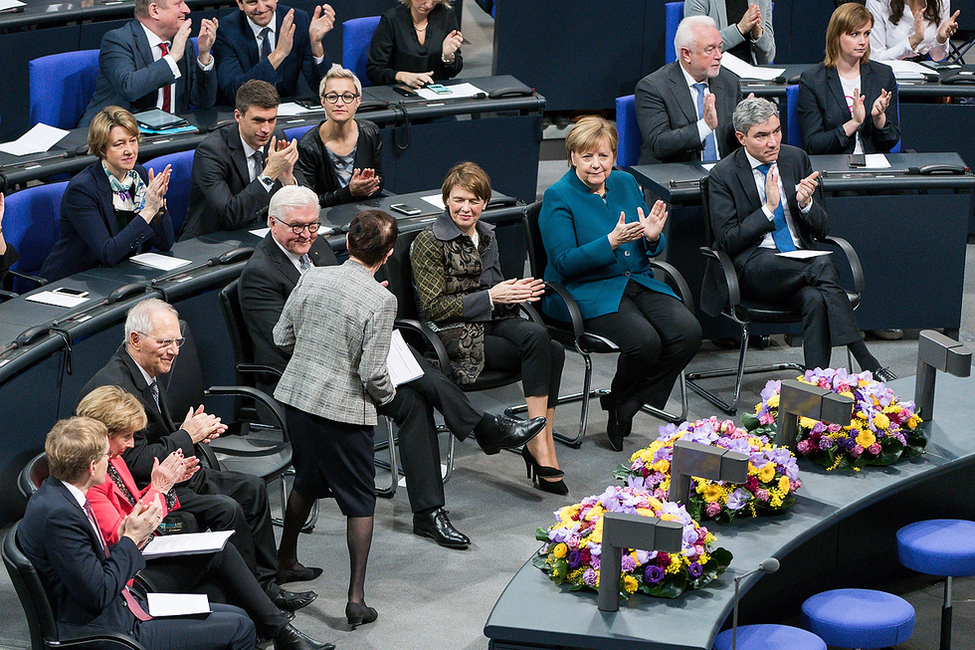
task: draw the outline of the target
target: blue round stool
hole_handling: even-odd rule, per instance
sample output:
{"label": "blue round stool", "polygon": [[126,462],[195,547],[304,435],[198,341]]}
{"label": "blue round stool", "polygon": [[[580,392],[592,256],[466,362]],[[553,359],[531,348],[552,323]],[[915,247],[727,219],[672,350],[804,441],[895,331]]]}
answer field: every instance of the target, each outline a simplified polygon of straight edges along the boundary
{"label": "blue round stool", "polygon": [[[826,643],[814,634],[805,630],[791,626],[768,624],[740,626],[737,629],[737,641],[736,646],[738,650],[827,650]],[[732,650],[733,631],[729,629],[722,632],[714,639],[713,650]]]}
{"label": "blue round stool", "polygon": [[975,522],[964,520],[939,519],[918,522],[901,528],[897,533],[898,557],[901,564],[920,573],[946,577],[942,613],[940,647],[944,650],[949,650],[951,643],[952,612],[951,597],[952,576],[975,576]]}
{"label": "blue round stool", "polygon": [[915,618],[914,608],[901,597],[876,590],[858,589],[838,589],[820,593],[809,598],[803,603],[801,617],[803,626],[818,636],[829,645],[844,648],[870,649],[891,647],[906,641],[910,638],[914,628]]}

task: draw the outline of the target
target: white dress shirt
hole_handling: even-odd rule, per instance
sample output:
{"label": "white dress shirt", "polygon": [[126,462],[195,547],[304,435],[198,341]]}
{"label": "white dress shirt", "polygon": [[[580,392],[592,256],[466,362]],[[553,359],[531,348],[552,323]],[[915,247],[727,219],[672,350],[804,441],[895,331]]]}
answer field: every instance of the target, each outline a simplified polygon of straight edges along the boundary
{"label": "white dress shirt", "polygon": [[[276,39],[276,12],[274,12],[271,17],[270,21],[266,27],[268,28],[266,51],[269,55],[275,49]],[[257,25],[248,17],[247,22],[249,26],[253,31],[255,40],[258,48],[258,53],[260,53],[261,39],[260,32],[265,28]],[[320,57],[313,56],[316,65],[320,64],[324,59],[324,55]]]}
{"label": "white dress shirt", "polygon": [[[685,78],[692,101],[697,113],[698,101],[698,90],[693,85],[702,82],[697,82],[684,68],[683,64],[679,66]],[[707,124],[703,118],[703,115],[698,114],[697,126],[700,140],[703,143],[706,138],[714,132]],[[722,158],[723,154],[717,136],[714,136],[717,156],[718,161]],[[710,94],[708,79],[703,82],[707,85],[706,94]]]}
{"label": "white dress shirt", "polygon": [[[763,163],[750,155],[747,151],[743,149],[752,171],[762,206],[763,212],[769,221],[774,221],[774,213],[767,208],[767,197],[765,189],[766,177],[758,167]],[[797,234],[797,228],[792,217],[783,182],[776,163],[773,163],[769,173],[776,173],[781,203],[787,224],[794,244],[797,250],[803,248]],[[777,249],[772,232],[768,232],[758,247]],[[812,199],[801,211],[804,214],[808,213],[812,206]]]}
{"label": "white dress shirt", "polygon": [[889,0],[866,0],[866,7],[875,18],[870,37],[870,59],[878,61],[906,59],[919,55],[929,55],[933,61],[942,61],[947,56],[947,41],[943,43],[937,41],[937,34],[941,26],[950,16],[950,0],[942,0],[940,15],[937,24],[925,20],[924,37],[915,49],[910,47],[909,37],[915,34],[914,23],[915,18],[907,0],[905,2],[903,15],[896,25],[891,22]]}
{"label": "white dress shirt", "polygon": [[[146,34],[154,62],[164,57],[174,75],[174,83],[170,84],[171,107],[171,112],[175,112],[177,103],[176,100],[176,87],[175,80],[180,78],[181,74],[176,61],[170,53],[163,57],[159,44],[165,42],[170,50],[172,45],[169,41],[164,41],[144,24],[139,22]],[[197,64],[202,72],[207,72],[214,66],[214,60],[212,56],[208,65],[203,65],[197,57]],[[157,93],[156,108],[162,109],[163,105],[163,91],[165,87],[160,87]]]}

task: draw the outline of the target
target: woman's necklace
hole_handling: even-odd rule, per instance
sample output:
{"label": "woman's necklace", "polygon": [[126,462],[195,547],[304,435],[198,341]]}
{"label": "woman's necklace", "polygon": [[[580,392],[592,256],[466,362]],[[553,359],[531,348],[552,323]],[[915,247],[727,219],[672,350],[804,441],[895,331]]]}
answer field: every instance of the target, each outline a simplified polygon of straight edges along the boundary
{"label": "woman's necklace", "polygon": [[413,24],[416,31],[419,32],[425,32],[426,28],[427,28],[427,24],[425,24],[421,27],[416,23],[414,22]]}

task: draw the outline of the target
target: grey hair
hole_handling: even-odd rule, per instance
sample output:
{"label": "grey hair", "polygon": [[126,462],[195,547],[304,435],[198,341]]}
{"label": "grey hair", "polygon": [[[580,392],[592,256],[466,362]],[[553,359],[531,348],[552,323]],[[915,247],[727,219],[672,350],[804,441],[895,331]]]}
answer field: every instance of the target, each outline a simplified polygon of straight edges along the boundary
{"label": "grey hair", "polygon": [[309,188],[298,185],[289,185],[281,188],[271,197],[268,210],[268,215],[279,221],[286,217],[291,211],[302,208],[313,208],[317,212],[319,208],[319,199],[317,194]]}
{"label": "grey hair", "polygon": [[146,334],[151,334],[153,329],[152,318],[153,314],[159,311],[167,311],[178,319],[178,312],[173,306],[158,298],[149,298],[138,303],[131,308],[127,313],[124,329],[125,329],[125,340],[127,345],[130,338],[131,333],[136,332]]}
{"label": "grey hair", "polygon": [[326,87],[329,80],[334,79],[352,79],[357,93],[360,97],[362,94],[362,86],[360,80],[351,70],[345,68],[340,64],[336,63],[331,66],[329,70],[320,82],[319,91],[319,96],[323,98],[326,93]]}
{"label": "grey hair", "polygon": [[680,50],[683,46],[693,50],[695,39],[695,32],[697,28],[706,27],[717,29],[716,23],[710,16],[702,15],[685,17],[679,24],[675,34],[674,43],[675,52],[679,60],[680,56]]}
{"label": "grey hair", "polygon": [[746,135],[752,126],[766,122],[773,115],[778,116],[779,112],[778,107],[772,102],[763,98],[754,97],[744,99],[738,104],[733,113],[733,124],[736,131]]}

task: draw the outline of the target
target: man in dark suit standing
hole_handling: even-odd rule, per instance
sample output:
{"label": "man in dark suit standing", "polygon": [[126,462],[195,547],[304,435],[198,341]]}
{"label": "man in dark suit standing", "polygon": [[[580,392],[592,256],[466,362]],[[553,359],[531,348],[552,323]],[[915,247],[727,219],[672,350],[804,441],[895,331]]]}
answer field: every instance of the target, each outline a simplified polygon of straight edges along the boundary
{"label": "man in dark suit standing", "polygon": [[223,103],[232,103],[241,84],[250,79],[261,79],[274,85],[282,98],[298,95],[299,74],[303,74],[311,90],[317,92],[319,82],[331,65],[331,61],[324,49],[322,39],[334,26],[335,12],[329,4],[315,6],[313,18],[305,11],[277,4],[277,0],[237,0],[239,11],[226,16],[213,48],[217,63],[217,75]]}
{"label": "man in dark suit standing", "polygon": [[[379,413],[392,418],[400,429],[400,449],[414,521],[414,533],[434,539],[440,545],[451,548],[466,548],[471,540],[453,526],[444,510],[445,498],[440,471],[440,451],[432,409],[442,412],[448,427],[462,441],[472,434],[486,453],[495,453],[498,449],[519,447],[532,438],[545,426],[544,417],[524,422],[484,413],[474,408],[459,387],[424,360],[421,354],[414,354],[424,371],[423,377],[399,386],[392,402],[378,407]],[[254,344],[256,362],[283,370],[291,357],[273,342],[272,331],[303,270],[313,266],[335,265],[337,261],[326,240],[317,236],[319,209],[317,195],[308,188],[285,188],[271,199],[268,223],[271,230],[258,246],[241,274],[239,297],[248,332]],[[286,573],[289,565],[301,570],[296,557],[297,534],[312,504],[292,490],[278,557],[279,572]]]}
{"label": "man in dark suit standing", "polygon": [[304,184],[303,177],[294,168],[298,158],[297,140],[287,141],[283,132],[276,128],[277,110],[280,99],[274,87],[266,81],[252,80],[240,86],[236,94],[235,123],[216,130],[203,140],[194,153],[188,211],[180,239],[189,239],[214,232],[256,226],[265,221],[268,203],[272,194],[285,185]]}
{"label": "man in dark suit standing", "polygon": [[99,73],[94,94],[78,126],[86,127],[100,110],[110,105],[117,105],[133,113],[154,108],[176,113],[189,111],[191,105],[200,108],[210,108],[216,103],[217,81],[213,57],[210,51],[215,41],[218,24],[217,20],[202,19],[198,35],[198,49],[190,38],[191,20],[185,16],[191,12],[183,0],[135,0],[135,20],[124,26],[106,33],[102,39],[99,57]]}
{"label": "man in dark suit standing", "polygon": [[640,163],[697,161],[712,162],[739,148],[730,117],[741,97],[739,77],[721,67],[722,41],[714,20],[707,16],[692,16],[681,21],[675,36],[676,61],[661,68],[638,82],[635,93],[635,108],[642,138]]}
{"label": "man in dark suit standing", "polygon": [[[116,385],[135,396],[144,407],[148,421],[146,428],[134,435],[134,445],[122,456],[139,486],[149,484],[154,460],[163,461],[172,451],[181,450],[185,458],[197,455],[195,445],[209,442],[227,430],[217,417],[203,412],[203,406],[189,411],[179,428],[175,425],[169,410],[166,392],[157,380],[159,376],[169,372],[183,342],[178,316],[173,306],[152,297],[129,309],[125,324],[125,342],[108,363],[82,389],[81,398],[99,386]],[[308,604],[317,596],[314,592],[292,593],[281,589],[275,582],[277,567],[273,534],[266,487],[260,478],[235,472],[201,468],[191,479],[175,487],[182,511],[193,514],[202,529],[235,530],[230,539],[271,599],[278,607],[292,611]]]}
{"label": "man in dark suit standing", "polygon": [[146,618],[145,610],[128,590],[127,583],[146,564],[139,547],[151,536],[161,520],[161,507],[157,501],[136,509],[122,521],[120,541],[109,547],[101,533],[85,494],[90,487],[104,483],[109,460],[108,433],[104,423],[89,418],[75,417],[57,422],[47,436],[45,446],[51,474],[30,499],[17,531],[17,543],[36,569],[50,601],[62,639],[109,632],[129,634],[150,650],[165,650],[188,647],[217,650],[249,650],[255,647],[255,626],[244,611],[236,607],[215,603],[211,604],[213,611],[205,618]]}
{"label": "man in dark suit standing", "polygon": [[[790,303],[802,312],[804,360],[808,369],[829,367],[832,346],[847,345],[863,369],[872,371],[877,379],[888,382],[896,377],[868,351],[854,316],[852,307],[830,256],[825,255],[804,259],[785,257],[779,254],[813,248],[814,241],[824,238],[829,232],[829,218],[817,193],[818,173],[813,171],[807,154],[799,148],[781,144],[781,130],[777,107],[766,99],[748,98],[739,103],[733,114],[736,136],[743,147],[715,165],[709,173],[710,218],[716,246],[729,254],[736,268],[743,296],[767,302]],[[702,310],[717,316],[727,294],[715,286],[703,293]]]}

